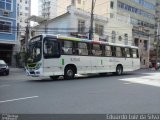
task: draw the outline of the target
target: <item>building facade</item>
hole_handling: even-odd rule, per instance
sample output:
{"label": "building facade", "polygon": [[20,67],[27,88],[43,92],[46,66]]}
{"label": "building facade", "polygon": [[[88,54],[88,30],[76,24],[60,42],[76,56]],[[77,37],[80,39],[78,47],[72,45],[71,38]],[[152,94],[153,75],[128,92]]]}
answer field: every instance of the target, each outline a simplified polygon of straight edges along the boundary
{"label": "building facade", "polygon": [[43,18],[50,19],[55,18],[57,16],[64,14],[66,11],[67,13],[67,7],[71,5],[76,7],[77,8],[83,8],[85,4],[85,2],[81,0],[39,0],[38,11],[39,16],[42,16]]}
{"label": "building facade", "polygon": [[14,61],[15,61],[14,59],[14,55],[16,52],[17,36],[17,5],[16,0],[0,0],[0,59],[2,59],[6,61],[9,65],[15,64]]}
{"label": "building facade", "polygon": [[[145,68],[149,67],[149,61],[152,61],[149,59],[150,53],[151,43],[154,41],[155,37],[155,28],[156,20],[155,22],[156,10],[156,2],[159,2],[159,0],[112,0],[96,0],[95,4],[94,5],[94,14],[100,15],[105,17],[118,19],[123,21],[128,19],[129,18],[130,18],[130,22],[133,26],[132,32],[133,36],[133,43],[131,44],[138,46],[139,48],[140,53],[141,57],[141,68]],[[68,5],[72,5],[79,9],[84,10],[90,12],[91,10],[91,6],[92,0],[55,0],[53,4],[57,7],[54,8],[55,14],[56,12],[55,16],[58,16],[60,12],[57,11],[65,11]],[[67,5],[66,3],[67,1]]]}
{"label": "building facade", "polygon": [[31,0],[17,0],[17,21],[18,31],[19,29],[18,33],[17,38],[19,42],[23,37],[24,39],[26,27],[28,24],[27,18],[28,19],[30,17],[31,13]]}
{"label": "building facade", "polygon": [[[133,45],[135,45],[139,47],[140,54],[141,58],[141,68],[145,68],[149,67],[149,63],[150,59],[149,60],[151,44],[154,40],[155,32],[155,28],[156,20],[155,22],[156,10],[156,0],[113,0],[96,0],[95,6],[94,10],[95,14],[106,16],[109,18],[115,18],[123,20],[127,18],[125,17],[130,17],[130,22],[133,26],[133,31],[132,29],[133,35]],[[91,9],[90,5],[92,0],[89,0],[85,1],[85,5],[86,4],[84,8],[83,9],[90,11]]]}
{"label": "building facade", "polygon": [[[54,35],[60,34],[68,36],[71,36],[83,38],[88,38],[88,34],[90,23],[90,13],[80,9],[78,9],[73,6],[69,6],[66,13],[50,20],[49,20],[46,25],[46,22],[41,23],[33,28],[33,31],[35,31],[35,35],[42,34],[44,33],[44,29],[46,26],[47,30],[46,33],[49,34],[56,34]],[[116,19],[112,18],[113,19],[109,19],[106,17],[100,16],[95,14],[93,23],[94,31],[94,35],[93,40],[104,41],[114,43],[129,45],[132,45],[132,30],[133,26],[129,23],[127,23],[124,21],[120,21]],[[126,29],[121,29],[121,28],[125,28]],[[118,38],[116,37],[117,35],[118,37]],[[114,28],[116,27],[117,29]]]}

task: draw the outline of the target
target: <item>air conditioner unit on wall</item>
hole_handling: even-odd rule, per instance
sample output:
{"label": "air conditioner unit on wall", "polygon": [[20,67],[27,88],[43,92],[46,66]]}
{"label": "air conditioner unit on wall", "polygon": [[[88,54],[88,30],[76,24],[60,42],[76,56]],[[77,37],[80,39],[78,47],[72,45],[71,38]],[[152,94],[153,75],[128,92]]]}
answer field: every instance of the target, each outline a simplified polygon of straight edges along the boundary
{"label": "air conditioner unit on wall", "polygon": [[9,12],[7,11],[3,11],[3,16],[9,16]]}

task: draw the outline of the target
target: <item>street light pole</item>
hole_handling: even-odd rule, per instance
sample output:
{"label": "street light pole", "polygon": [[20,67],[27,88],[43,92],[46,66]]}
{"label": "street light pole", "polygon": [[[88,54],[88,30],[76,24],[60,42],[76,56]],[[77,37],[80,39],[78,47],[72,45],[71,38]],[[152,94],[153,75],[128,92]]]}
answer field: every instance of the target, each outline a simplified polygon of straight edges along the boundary
{"label": "street light pole", "polygon": [[25,46],[27,52],[28,49],[28,45],[29,33],[29,21],[27,19],[27,23],[25,36]]}

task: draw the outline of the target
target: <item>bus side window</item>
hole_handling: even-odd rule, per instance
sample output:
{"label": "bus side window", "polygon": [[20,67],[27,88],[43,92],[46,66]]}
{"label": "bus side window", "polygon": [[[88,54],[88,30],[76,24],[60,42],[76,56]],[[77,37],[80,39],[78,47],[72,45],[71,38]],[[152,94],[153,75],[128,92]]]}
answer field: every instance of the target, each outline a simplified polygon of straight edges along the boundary
{"label": "bus side window", "polygon": [[111,46],[112,54],[113,57],[116,57],[116,48],[113,46]]}
{"label": "bus side window", "polygon": [[138,49],[136,50],[137,54],[137,58],[139,58],[139,53]]}
{"label": "bus side window", "polygon": [[101,48],[100,44],[93,44],[92,47],[92,55],[98,56],[102,56],[102,46]]}
{"label": "bus side window", "polygon": [[111,52],[111,46],[106,45],[105,48],[105,56],[111,56],[112,55]]}
{"label": "bus side window", "polygon": [[126,55],[125,48],[122,48],[121,46],[122,57],[126,57]]}
{"label": "bus side window", "polygon": [[137,58],[137,50],[136,49],[132,49],[133,57],[133,58]]}
{"label": "bus side window", "polygon": [[130,56],[129,48],[125,48],[126,56],[128,59]]}
{"label": "bus side window", "polygon": [[71,41],[63,41],[62,48],[63,53],[65,54],[69,54],[69,55],[73,54],[73,42]]}
{"label": "bus side window", "polygon": [[129,48],[130,57],[133,58],[133,52],[131,48]]}
{"label": "bus side window", "polygon": [[116,47],[116,56],[118,57],[122,57],[122,54],[121,47]]}
{"label": "bus side window", "polygon": [[88,47],[87,43],[85,43],[79,42],[78,45],[78,55],[88,55]]}

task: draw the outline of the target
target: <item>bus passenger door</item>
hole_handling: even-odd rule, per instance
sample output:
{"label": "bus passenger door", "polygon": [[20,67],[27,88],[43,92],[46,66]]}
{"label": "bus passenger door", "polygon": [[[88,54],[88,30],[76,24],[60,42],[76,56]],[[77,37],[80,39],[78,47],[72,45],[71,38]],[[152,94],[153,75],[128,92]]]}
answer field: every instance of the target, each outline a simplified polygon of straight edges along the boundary
{"label": "bus passenger door", "polygon": [[43,54],[44,59],[43,62],[44,66],[43,67],[44,71],[43,71],[45,76],[60,75],[62,75],[62,71],[60,59],[60,43],[53,38],[46,37],[44,40],[44,47],[43,45],[44,49]]}

